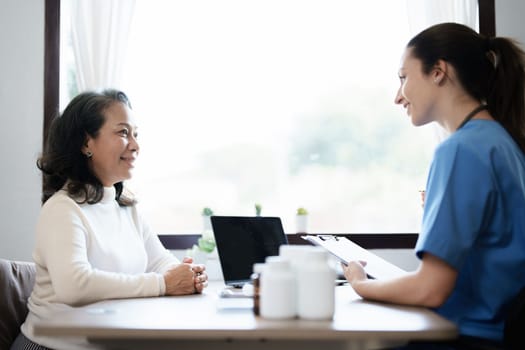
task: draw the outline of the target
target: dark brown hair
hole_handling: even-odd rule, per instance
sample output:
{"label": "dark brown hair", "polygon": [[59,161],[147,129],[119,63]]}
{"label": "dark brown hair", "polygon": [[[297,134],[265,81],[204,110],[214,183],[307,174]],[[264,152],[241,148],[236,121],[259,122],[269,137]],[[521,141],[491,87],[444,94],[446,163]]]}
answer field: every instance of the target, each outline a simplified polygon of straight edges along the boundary
{"label": "dark brown hair", "polygon": [[[42,199],[43,203],[66,184],[68,194],[79,203],[96,204],[103,198],[103,185],[88,166],[88,159],[81,151],[88,135],[92,138],[96,138],[105,121],[104,111],[114,103],[122,103],[131,108],[128,97],[121,91],[109,89],[101,92],[84,92],[75,97],[68,105],[61,116],[55,117],[51,125],[43,153],[37,161],[37,166],[43,173],[43,192]],[[116,192],[116,199],[121,206],[135,205],[135,201],[132,197],[123,194],[124,187],[122,181],[114,185]]]}
{"label": "dark brown hair", "polygon": [[491,114],[507,131],[525,153],[525,74],[524,53],[514,40],[500,37],[489,38],[479,34],[467,26],[455,23],[443,23],[432,26],[418,34],[407,44],[407,48],[411,48],[413,56],[422,61],[424,74],[429,74],[438,60],[443,60],[453,66],[463,87],[470,95],[481,103],[486,103]]}

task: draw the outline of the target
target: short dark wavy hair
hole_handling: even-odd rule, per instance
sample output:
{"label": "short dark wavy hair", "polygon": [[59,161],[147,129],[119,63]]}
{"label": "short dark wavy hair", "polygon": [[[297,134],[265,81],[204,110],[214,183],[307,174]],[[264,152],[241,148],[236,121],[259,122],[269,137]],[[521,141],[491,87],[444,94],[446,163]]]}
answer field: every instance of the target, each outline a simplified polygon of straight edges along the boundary
{"label": "short dark wavy hair", "polygon": [[[129,100],[124,92],[112,89],[108,89],[101,92],[90,91],[79,94],[70,102],[62,114],[54,118],[50,127],[43,153],[37,161],[37,167],[43,172],[43,187],[42,202],[45,203],[54,193],[63,188],[67,182],[67,194],[79,203],[96,204],[103,198],[103,185],[89,167],[87,157],[82,153],[82,149],[86,142],[87,136],[96,138],[105,121],[104,111],[115,103],[122,103],[131,108]],[[135,205],[135,200],[131,197],[123,194],[124,185],[122,181],[113,185],[116,189],[116,199],[121,206]]]}

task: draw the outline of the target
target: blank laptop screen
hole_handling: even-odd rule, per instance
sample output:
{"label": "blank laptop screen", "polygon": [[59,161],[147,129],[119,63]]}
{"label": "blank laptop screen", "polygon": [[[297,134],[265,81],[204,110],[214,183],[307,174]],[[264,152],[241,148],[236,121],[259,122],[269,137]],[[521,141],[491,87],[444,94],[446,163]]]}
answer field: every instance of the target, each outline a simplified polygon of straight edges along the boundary
{"label": "blank laptop screen", "polygon": [[211,221],[223,274],[225,284],[239,286],[249,281],[254,263],[264,262],[267,256],[279,255],[279,246],[288,243],[279,217],[251,217],[229,216],[212,216]]}

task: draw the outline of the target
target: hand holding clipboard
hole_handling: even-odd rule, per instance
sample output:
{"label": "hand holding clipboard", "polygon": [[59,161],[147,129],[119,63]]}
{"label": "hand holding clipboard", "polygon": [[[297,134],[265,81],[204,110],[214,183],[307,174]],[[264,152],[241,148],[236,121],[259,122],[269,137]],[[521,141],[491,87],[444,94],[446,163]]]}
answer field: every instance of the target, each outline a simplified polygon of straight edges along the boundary
{"label": "hand holding clipboard", "polygon": [[406,271],[370,252],[344,237],[329,235],[307,235],[301,237],[315,245],[323,247],[345,264],[351,261],[365,261],[366,263],[365,270],[371,278],[380,279],[386,279],[398,277],[406,274]]}

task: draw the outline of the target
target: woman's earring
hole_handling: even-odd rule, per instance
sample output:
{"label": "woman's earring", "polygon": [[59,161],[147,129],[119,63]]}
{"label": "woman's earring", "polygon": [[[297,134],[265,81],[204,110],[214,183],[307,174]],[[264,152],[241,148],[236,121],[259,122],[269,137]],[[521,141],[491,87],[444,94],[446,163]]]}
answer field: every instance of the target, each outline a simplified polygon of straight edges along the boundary
{"label": "woman's earring", "polygon": [[85,155],[86,155],[87,158],[90,158],[94,155],[93,154],[91,151],[87,151]]}

